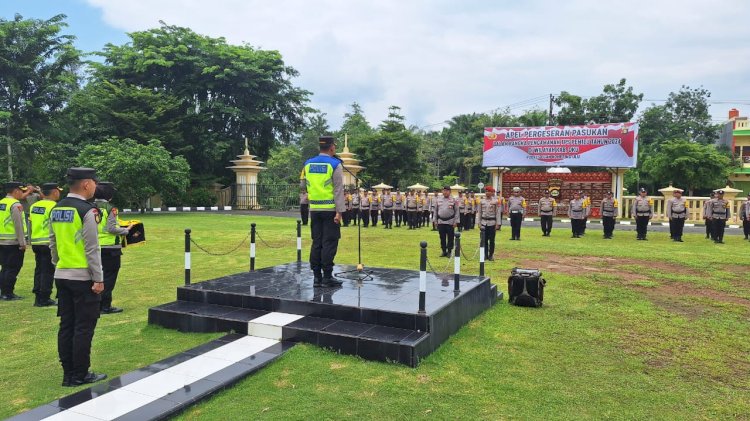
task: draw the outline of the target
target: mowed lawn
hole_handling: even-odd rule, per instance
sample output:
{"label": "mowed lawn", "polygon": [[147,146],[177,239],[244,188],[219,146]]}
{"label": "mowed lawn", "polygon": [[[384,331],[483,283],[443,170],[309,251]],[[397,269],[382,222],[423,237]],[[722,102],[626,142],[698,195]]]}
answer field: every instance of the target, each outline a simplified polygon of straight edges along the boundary
{"label": "mowed lawn", "polygon": [[[497,261],[488,263],[488,273],[504,292],[511,267],[541,267],[548,282],[543,309],[516,308],[502,301],[466,326],[415,369],[339,355],[310,345],[299,345],[259,373],[178,416],[182,419],[234,420],[239,419],[701,419],[750,419],[750,243],[737,236],[726,236],[724,245],[716,245],[697,234],[686,235],[682,245],[670,242],[666,233],[650,233],[648,242],[635,241],[635,233],[616,231],[614,240],[602,240],[601,231],[591,230],[583,239],[571,239],[567,227],[554,230],[551,237],[542,237],[538,228],[525,227],[521,242],[510,242],[506,226],[498,236]],[[208,341],[222,334],[187,334],[147,325],[148,307],[175,300],[175,288],[183,282],[183,229],[192,228],[193,238],[213,252],[229,251],[246,237],[251,222],[257,223],[260,237],[276,249],[258,242],[258,268],[295,260],[295,219],[240,215],[164,214],[143,216],[149,242],[126,250],[113,304],[125,308],[125,313],[101,317],[94,341],[91,368],[114,377]],[[0,418],[8,417],[76,391],[59,386],[62,374],[56,354],[57,319],[53,308],[32,308],[33,253],[29,252],[16,289],[26,300],[0,303],[0,352],[3,368],[0,375]],[[439,255],[438,235],[426,228],[415,230],[374,228],[362,229],[364,265],[418,269],[419,242],[427,239],[432,266],[439,271],[453,265]],[[193,249],[193,282],[248,270],[247,246],[227,256],[214,257]],[[357,263],[356,228],[344,228],[337,263]],[[478,230],[467,232],[463,242],[472,261],[462,261],[466,273],[477,273]],[[305,256],[310,243],[307,229],[303,235]]]}

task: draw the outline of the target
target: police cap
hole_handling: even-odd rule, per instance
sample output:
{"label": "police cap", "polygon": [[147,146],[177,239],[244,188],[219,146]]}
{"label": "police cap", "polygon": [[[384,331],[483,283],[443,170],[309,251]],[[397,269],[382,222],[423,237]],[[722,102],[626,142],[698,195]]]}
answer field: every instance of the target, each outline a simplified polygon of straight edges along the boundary
{"label": "police cap", "polygon": [[4,188],[6,192],[9,192],[17,188],[23,190],[21,191],[25,191],[27,188],[25,184],[17,181],[10,181],[4,184]]}
{"label": "police cap", "polygon": [[99,182],[96,188],[94,198],[97,199],[111,200],[113,197],[116,190],[113,183],[109,182]]}
{"label": "police cap", "polygon": [[604,194],[609,195],[613,195],[613,192],[612,191],[608,191]]}
{"label": "police cap", "polygon": [[519,187],[513,187],[512,191],[515,192],[520,192],[521,190],[521,188]]}
{"label": "police cap", "polygon": [[719,190],[715,193],[722,195],[725,193],[724,190]]}
{"label": "police cap", "polygon": [[446,185],[441,189],[446,190],[450,190],[450,186]]}
{"label": "police cap", "polygon": [[645,193],[648,191],[644,188],[642,186],[639,190],[640,193]]}
{"label": "police cap", "polygon": [[684,192],[684,190],[679,188],[675,188],[674,192],[679,193],[680,193],[680,194]]}
{"label": "police cap", "polygon": [[56,189],[60,191],[64,190],[58,185],[60,184],[57,183],[46,183],[42,184],[41,189],[42,193],[46,195],[50,193],[52,191]]}
{"label": "police cap", "polygon": [[91,179],[95,181],[98,181],[96,174],[96,170],[91,168],[79,167],[68,168],[66,175],[67,180],[78,180]]}
{"label": "police cap", "polygon": [[494,187],[490,186],[486,186],[488,187],[485,187],[485,191],[488,192],[495,192],[495,191]]}
{"label": "police cap", "polygon": [[322,136],[320,137],[319,138],[319,144],[321,148],[327,148],[333,145],[335,145],[335,138],[332,136]]}

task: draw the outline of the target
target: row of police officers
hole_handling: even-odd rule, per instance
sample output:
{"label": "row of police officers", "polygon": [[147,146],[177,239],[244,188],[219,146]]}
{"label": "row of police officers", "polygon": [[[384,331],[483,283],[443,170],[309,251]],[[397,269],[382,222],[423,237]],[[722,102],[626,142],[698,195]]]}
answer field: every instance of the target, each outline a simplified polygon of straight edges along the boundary
{"label": "row of police officers", "polygon": [[[34,287],[35,307],[56,306],[60,322],[58,336],[58,352],[63,371],[62,386],[76,386],[105,379],[107,375],[90,372],[90,349],[99,314],[118,313],[123,310],[112,306],[112,295],[120,267],[121,237],[129,232],[131,226],[121,227],[118,222],[118,211],[111,203],[115,191],[113,183],[98,182],[95,170],[88,168],[70,168],[66,174],[69,193],[61,199],[63,189],[56,183],[45,183],[40,188],[13,181],[5,184],[6,197],[0,200],[0,266],[0,300],[11,301],[22,299],[15,292],[17,277],[23,265],[26,248],[30,244],[35,255]],[[40,199],[31,204],[27,220],[21,201],[33,194],[38,194]],[[53,281],[57,291],[57,302],[51,298]]]}

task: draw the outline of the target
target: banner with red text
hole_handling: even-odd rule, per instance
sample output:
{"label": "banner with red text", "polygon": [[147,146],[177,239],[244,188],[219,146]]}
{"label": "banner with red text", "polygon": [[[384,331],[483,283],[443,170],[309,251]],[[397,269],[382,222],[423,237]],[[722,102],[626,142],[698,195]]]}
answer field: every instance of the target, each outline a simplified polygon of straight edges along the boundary
{"label": "banner with red text", "polygon": [[483,167],[574,166],[622,168],[631,168],[637,165],[638,137],[638,123],[608,123],[577,126],[513,127],[502,127],[484,128],[484,140]]}

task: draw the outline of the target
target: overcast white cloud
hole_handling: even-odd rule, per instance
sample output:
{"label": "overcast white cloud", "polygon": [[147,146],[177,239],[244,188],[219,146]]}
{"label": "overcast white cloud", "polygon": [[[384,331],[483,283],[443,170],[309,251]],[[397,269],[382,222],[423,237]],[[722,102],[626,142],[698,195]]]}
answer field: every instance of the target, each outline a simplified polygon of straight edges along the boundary
{"label": "overcast white cloud", "polygon": [[302,73],[295,83],[315,93],[312,105],[326,113],[335,128],[352,102],[360,102],[372,124],[382,120],[390,104],[400,105],[410,124],[424,125],[441,122],[457,114],[487,110],[537,97],[539,108],[547,108],[545,95],[565,90],[582,95],[597,95],[605,83],[613,83],[623,77],[647,98],[661,99],[684,84],[709,88],[715,99],[747,100],[743,103],[712,105],[713,118],[722,119],[733,105],[750,115],[750,2],[743,0],[712,1],[634,0],[626,2],[584,0],[562,1],[518,1],[380,0],[376,1],[332,0],[278,0],[273,2],[252,0],[86,0],[102,10],[106,23],[130,32],[157,26],[159,20],[191,28],[206,35],[226,37],[230,43],[246,42],[259,48],[279,50],[288,62]]}

